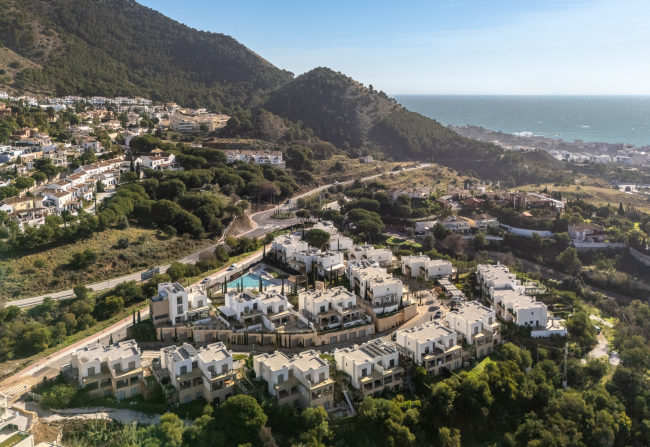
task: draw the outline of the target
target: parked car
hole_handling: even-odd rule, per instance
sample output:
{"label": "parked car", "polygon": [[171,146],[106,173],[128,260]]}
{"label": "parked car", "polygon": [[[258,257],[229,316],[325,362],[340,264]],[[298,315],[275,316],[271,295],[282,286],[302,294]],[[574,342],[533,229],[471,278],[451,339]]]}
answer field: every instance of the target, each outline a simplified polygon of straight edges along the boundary
{"label": "parked car", "polygon": [[235,263],[231,265],[228,270],[233,270],[237,268],[239,266]]}
{"label": "parked car", "polygon": [[435,313],[434,318],[436,319],[440,318],[444,315],[443,314],[442,310],[439,310]]}
{"label": "parked car", "polygon": [[338,181],[334,181],[333,184],[334,185],[338,185],[339,182]]}
{"label": "parked car", "polygon": [[210,282],[211,280],[211,278],[209,277],[204,278],[201,282],[201,284],[205,284]]}
{"label": "parked car", "polygon": [[598,335],[602,334],[601,333],[601,328],[598,326],[594,326],[595,329]]}

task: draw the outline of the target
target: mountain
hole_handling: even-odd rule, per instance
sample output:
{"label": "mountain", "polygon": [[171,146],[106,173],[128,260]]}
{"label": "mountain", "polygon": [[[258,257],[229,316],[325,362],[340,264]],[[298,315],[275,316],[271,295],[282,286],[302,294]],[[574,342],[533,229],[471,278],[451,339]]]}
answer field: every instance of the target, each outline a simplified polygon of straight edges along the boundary
{"label": "mountain", "polygon": [[192,29],[130,0],[0,0],[0,42],[19,55],[44,68],[26,68],[18,76],[17,88],[37,92],[53,91],[58,95],[74,94],[111,96],[126,95],[138,95],[160,101],[175,101],[187,106],[207,106],[215,109],[254,105],[262,100],[267,92],[293,79],[293,75],[274,66],[229,36]]}
{"label": "mountain", "polygon": [[503,151],[492,144],[467,139],[431,119],[405,109],[382,91],[377,91],[371,86],[366,87],[341,73],[320,67],[302,75],[272,92],[263,107],[274,114],[286,117],[293,121],[301,121],[320,138],[343,148],[367,148],[379,150],[396,159],[427,159],[464,157],[469,154],[475,157],[496,157]]}

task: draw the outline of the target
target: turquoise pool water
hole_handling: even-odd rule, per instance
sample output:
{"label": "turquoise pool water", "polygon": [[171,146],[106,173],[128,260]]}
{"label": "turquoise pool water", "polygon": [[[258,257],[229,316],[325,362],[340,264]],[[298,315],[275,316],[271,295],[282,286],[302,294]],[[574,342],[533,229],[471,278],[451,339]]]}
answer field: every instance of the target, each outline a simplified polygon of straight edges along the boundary
{"label": "turquoise pool water", "polygon": [[[241,277],[227,284],[227,289],[236,289],[238,285],[241,287],[250,289],[251,288],[257,289],[259,286],[260,276],[256,275],[252,273],[247,273]],[[262,285],[265,287],[273,285],[273,282],[262,278]]]}

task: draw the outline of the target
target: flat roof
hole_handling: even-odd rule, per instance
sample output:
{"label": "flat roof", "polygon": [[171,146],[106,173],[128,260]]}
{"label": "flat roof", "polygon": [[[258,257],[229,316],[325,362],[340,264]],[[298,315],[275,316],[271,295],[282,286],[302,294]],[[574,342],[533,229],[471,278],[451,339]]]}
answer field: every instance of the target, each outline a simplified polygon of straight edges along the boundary
{"label": "flat roof", "polygon": [[232,358],[232,355],[230,351],[228,351],[224,343],[218,342],[219,343],[214,343],[200,349],[197,353],[198,357],[206,363],[209,363],[215,361],[220,361],[228,358]]}
{"label": "flat roof", "polygon": [[404,332],[408,337],[413,339],[420,343],[424,343],[429,341],[433,341],[443,336],[455,334],[455,332],[447,327],[443,326],[438,322],[434,321],[425,324],[421,326],[398,332]]}
{"label": "flat roof", "polygon": [[483,305],[477,301],[471,301],[462,305],[456,310],[449,313],[450,314],[455,313],[459,317],[464,319],[468,321],[481,321],[490,314],[494,315],[495,311]]}
{"label": "flat roof", "polygon": [[345,348],[338,351],[350,360],[360,363],[365,363],[373,359],[380,358],[397,353],[397,351],[394,346],[390,345],[381,339],[376,339],[360,345],[355,345],[349,348]]}

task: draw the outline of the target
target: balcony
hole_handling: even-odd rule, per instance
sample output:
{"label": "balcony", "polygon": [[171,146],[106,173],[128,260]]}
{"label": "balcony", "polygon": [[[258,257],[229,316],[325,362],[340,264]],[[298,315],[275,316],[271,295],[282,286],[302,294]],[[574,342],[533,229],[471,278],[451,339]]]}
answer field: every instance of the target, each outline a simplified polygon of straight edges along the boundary
{"label": "balcony", "polygon": [[120,389],[125,388],[129,386],[129,381],[127,380],[121,380],[116,382],[116,389]]}

